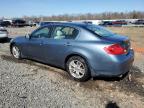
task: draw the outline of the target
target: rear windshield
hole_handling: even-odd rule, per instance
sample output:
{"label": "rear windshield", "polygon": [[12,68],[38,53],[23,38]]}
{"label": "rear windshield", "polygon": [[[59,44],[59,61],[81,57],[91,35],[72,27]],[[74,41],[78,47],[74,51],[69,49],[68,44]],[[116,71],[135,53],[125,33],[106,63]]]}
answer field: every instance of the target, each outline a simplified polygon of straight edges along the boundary
{"label": "rear windshield", "polygon": [[95,33],[100,36],[105,37],[113,36],[115,34],[110,31],[102,27],[94,25],[88,25],[86,28],[91,31]]}

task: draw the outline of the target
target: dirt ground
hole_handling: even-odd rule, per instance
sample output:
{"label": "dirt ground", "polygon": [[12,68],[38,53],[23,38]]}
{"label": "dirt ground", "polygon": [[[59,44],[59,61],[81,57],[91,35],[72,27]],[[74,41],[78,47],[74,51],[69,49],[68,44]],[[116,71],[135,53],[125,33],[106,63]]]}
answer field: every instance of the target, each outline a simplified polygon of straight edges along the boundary
{"label": "dirt ground", "polygon": [[[10,55],[9,48],[9,42],[0,42],[0,108],[46,108],[50,107],[57,108],[61,107],[68,108],[143,108],[144,104],[144,54],[143,50],[144,46],[144,28],[134,28],[118,27],[114,28],[107,28],[114,32],[128,36],[131,39],[132,45],[135,51],[135,60],[134,65],[131,70],[129,75],[121,79],[96,78],[92,80],[85,82],[77,82],[72,80],[65,71],[40,63],[33,61],[24,59],[19,61],[15,59]],[[8,30],[10,34],[9,38],[13,38],[17,35],[24,35],[30,32],[36,28],[32,28],[28,27],[26,28],[9,28]]]}

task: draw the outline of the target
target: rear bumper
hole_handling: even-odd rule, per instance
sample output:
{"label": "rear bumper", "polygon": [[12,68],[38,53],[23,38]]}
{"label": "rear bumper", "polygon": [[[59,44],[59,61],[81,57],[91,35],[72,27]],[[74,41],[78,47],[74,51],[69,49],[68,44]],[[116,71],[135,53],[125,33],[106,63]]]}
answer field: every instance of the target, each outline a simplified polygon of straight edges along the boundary
{"label": "rear bumper", "polygon": [[93,77],[98,76],[102,76],[113,77],[117,77],[123,75],[129,71],[133,64],[134,60],[134,51],[132,50],[131,49],[127,55],[124,55],[117,57],[113,60],[113,59],[105,64],[103,64],[103,68],[104,69],[100,70],[95,69],[95,67],[91,67],[91,73]]}

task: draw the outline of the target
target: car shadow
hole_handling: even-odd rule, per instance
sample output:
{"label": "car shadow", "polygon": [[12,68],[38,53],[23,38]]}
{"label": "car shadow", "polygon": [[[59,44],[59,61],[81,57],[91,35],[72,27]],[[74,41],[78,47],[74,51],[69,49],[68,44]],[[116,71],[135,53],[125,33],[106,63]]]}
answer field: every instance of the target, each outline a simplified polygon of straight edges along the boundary
{"label": "car shadow", "polygon": [[108,102],[105,108],[121,108],[116,104],[118,103],[114,102],[110,101],[111,102]]}
{"label": "car shadow", "polygon": [[93,80],[98,80],[111,81],[118,81],[122,80],[128,76],[130,72],[127,72],[120,77],[112,77],[102,76],[94,77]]}

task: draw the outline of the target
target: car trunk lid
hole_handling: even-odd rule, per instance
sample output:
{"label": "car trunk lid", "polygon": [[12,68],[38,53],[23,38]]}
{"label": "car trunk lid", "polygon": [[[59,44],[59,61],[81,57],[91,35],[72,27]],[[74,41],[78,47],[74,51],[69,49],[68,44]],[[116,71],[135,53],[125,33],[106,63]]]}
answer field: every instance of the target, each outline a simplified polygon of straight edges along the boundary
{"label": "car trunk lid", "polygon": [[128,53],[130,48],[130,41],[128,37],[115,34],[116,35],[105,37],[101,37],[104,38],[106,40],[111,41],[117,44],[120,44],[126,51],[126,53]]}

